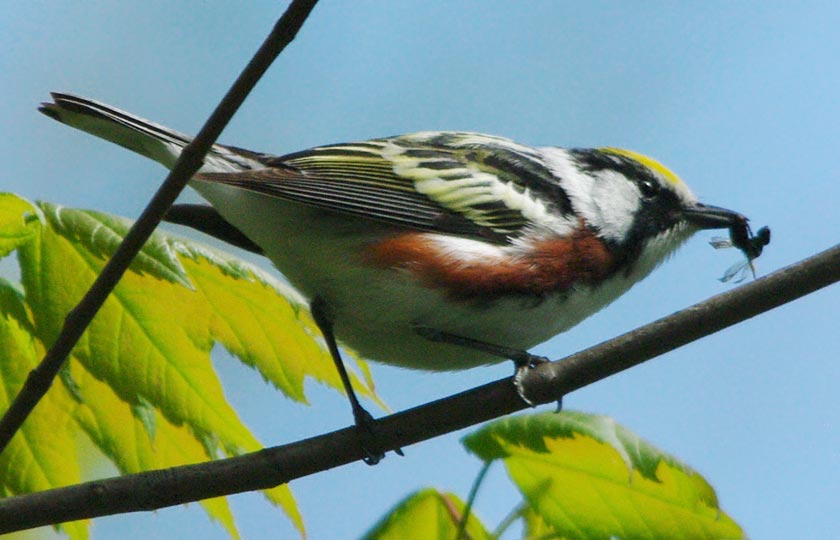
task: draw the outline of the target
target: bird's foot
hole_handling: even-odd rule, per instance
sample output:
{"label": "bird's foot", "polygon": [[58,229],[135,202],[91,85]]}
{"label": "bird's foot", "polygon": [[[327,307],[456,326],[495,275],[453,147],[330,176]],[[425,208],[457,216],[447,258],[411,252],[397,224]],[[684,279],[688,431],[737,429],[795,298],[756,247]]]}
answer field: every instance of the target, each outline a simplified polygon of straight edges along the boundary
{"label": "bird's foot", "polygon": [[[528,405],[533,407],[537,405],[525,396],[522,380],[525,373],[536,366],[550,361],[548,358],[530,353],[524,350],[490,343],[466,337],[448,333],[437,329],[419,325],[415,325],[414,330],[417,334],[431,341],[447,343],[485,352],[491,355],[512,360],[516,368],[513,380],[518,396]],[[558,401],[558,408],[562,405]]]}
{"label": "bird's foot", "polygon": [[[385,456],[385,452],[381,450],[376,429],[376,421],[370,413],[360,405],[358,408],[354,407],[353,414],[356,428],[361,438],[361,445],[365,455],[362,459],[366,465],[377,465]],[[394,451],[398,456],[405,456],[401,448],[395,448]]]}

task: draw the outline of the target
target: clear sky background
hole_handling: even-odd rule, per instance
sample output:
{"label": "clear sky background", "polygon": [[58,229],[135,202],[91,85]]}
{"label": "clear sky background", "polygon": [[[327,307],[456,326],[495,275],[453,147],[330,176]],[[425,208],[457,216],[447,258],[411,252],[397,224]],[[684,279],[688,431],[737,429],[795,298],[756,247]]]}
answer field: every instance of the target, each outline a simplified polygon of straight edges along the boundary
{"label": "clear sky background", "polygon": [[[472,130],[507,136],[532,145],[627,147],[657,157],[683,178],[705,202],[736,209],[773,230],[773,241],[757,264],[764,274],[834,245],[840,237],[840,54],[840,5],[836,1],[666,2],[357,1],[323,0],[293,44],[268,73],[220,139],[226,143],[280,154],[322,144],[432,129]],[[840,338],[840,287],[835,286],[568,396],[565,407],[606,414],[695,467],[716,487],[722,506],[756,539],[840,538]],[[35,108],[54,89],[93,97],[191,134],[197,130],[263,39],[285,6],[272,2],[145,2],[4,2],[0,15],[0,188],[30,198],[136,217],[164,175],[156,164],[39,116]],[[427,485],[465,495],[480,465],[461,448],[457,434],[405,448],[405,458],[390,456],[376,468],[357,463],[292,483],[312,539],[357,538],[406,493]],[[707,244],[713,233],[701,233],[653,275],[606,310],[535,350],[555,359],[732,288],[716,280],[740,256],[734,251],[715,251]],[[310,383],[311,408],[297,407],[263,383],[256,374],[219,353],[216,363],[230,400],[265,445],[280,444],[349,425],[350,412],[342,396]],[[379,393],[397,411],[511,374],[509,364],[457,373],[427,374],[374,365]],[[210,522],[196,504],[162,511],[96,519],[92,538],[161,539],[226,537],[222,528]],[[295,534],[282,515],[253,493],[231,498],[243,538],[291,538]],[[490,525],[496,524],[518,500],[501,467],[493,469],[477,500],[477,513]]]}

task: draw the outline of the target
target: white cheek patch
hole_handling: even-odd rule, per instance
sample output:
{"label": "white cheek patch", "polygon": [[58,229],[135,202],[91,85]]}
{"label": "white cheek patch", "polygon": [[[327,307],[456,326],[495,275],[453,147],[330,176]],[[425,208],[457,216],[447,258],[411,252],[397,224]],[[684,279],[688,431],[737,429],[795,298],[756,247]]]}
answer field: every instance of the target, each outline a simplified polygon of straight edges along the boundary
{"label": "white cheek patch", "polygon": [[561,172],[562,185],[570,199],[576,214],[580,216],[590,225],[598,229],[604,238],[617,241],[624,239],[632,226],[640,204],[640,194],[637,187],[620,174],[614,171],[605,170],[596,172],[593,176],[579,172],[568,165],[559,170],[555,161],[554,172]]}
{"label": "white cheek patch", "polygon": [[641,195],[637,187],[622,175],[613,171],[605,170],[597,173],[598,180],[592,186],[592,200],[597,217],[593,224],[597,226],[606,238],[617,240],[623,240],[629,232],[634,222],[636,213],[639,209],[641,202]]}

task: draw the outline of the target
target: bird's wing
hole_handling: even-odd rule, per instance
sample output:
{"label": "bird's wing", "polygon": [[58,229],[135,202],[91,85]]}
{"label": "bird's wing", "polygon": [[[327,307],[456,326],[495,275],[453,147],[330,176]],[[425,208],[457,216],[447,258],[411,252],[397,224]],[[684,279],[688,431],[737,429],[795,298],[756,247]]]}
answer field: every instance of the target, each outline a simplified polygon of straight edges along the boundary
{"label": "bird's wing", "polygon": [[[334,211],[412,228],[460,235],[501,243],[510,242],[526,230],[543,228],[563,232],[569,228],[571,205],[538,151],[502,138],[464,132],[424,132],[366,142],[326,146],[278,157],[223,145],[213,145],[201,170],[200,179],[218,182]],[[71,94],[53,93],[54,103],[44,103],[40,110],[52,118],[118,144],[171,167],[191,138],[181,133],[99,102]]]}
{"label": "bird's wing", "polygon": [[279,157],[259,156],[264,168],[231,173],[206,173],[196,176],[200,180],[217,182],[333,211],[417,229],[454,234],[502,243],[507,243],[527,229],[543,227],[551,229],[566,227],[571,205],[537,151],[504,139],[477,134],[456,132],[426,132],[364,142],[325,146]]}

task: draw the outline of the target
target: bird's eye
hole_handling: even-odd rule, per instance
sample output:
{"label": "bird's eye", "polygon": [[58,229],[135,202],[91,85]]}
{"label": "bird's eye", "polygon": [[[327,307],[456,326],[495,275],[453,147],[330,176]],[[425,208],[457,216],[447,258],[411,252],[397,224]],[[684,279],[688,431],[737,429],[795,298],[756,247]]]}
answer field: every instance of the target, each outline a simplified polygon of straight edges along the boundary
{"label": "bird's eye", "polygon": [[656,196],[659,191],[659,187],[658,183],[651,179],[645,179],[638,183],[642,195],[646,198],[652,198]]}

